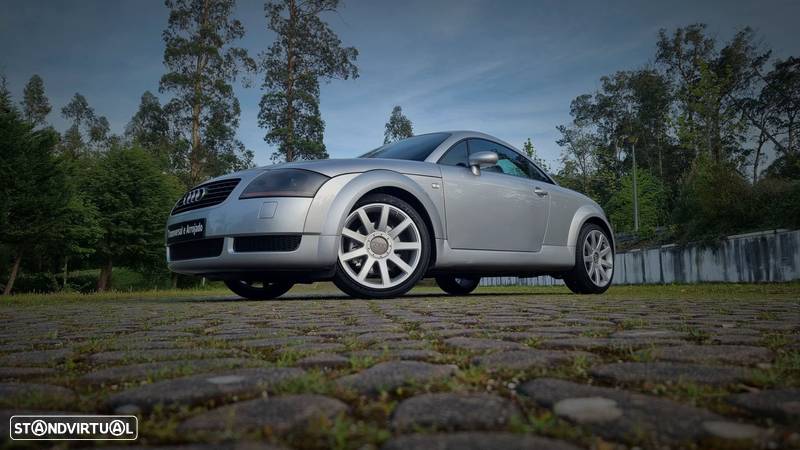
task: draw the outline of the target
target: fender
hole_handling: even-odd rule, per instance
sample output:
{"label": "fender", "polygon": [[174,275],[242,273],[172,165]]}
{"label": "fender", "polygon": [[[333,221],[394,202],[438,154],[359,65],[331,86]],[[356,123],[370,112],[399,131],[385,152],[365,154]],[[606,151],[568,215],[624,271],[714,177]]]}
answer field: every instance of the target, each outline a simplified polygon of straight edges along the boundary
{"label": "fender", "polygon": [[400,173],[388,170],[379,169],[356,174],[346,174],[335,177],[330,180],[322,187],[313,200],[305,221],[304,233],[332,236],[339,236],[346,219],[356,202],[367,193],[377,188],[394,187],[404,190],[415,196],[423,206],[431,221],[433,228],[432,233],[436,239],[443,239],[444,235],[441,217],[429,195],[413,180],[407,176]]}
{"label": "fender", "polygon": [[581,229],[588,219],[597,218],[604,222],[611,232],[611,240],[612,248],[615,248],[613,230],[605,215],[600,207],[596,205],[584,205],[579,208],[575,212],[572,219],[568,236],[567,245],[569,247],[574,248],[577,244],[578,237]]}

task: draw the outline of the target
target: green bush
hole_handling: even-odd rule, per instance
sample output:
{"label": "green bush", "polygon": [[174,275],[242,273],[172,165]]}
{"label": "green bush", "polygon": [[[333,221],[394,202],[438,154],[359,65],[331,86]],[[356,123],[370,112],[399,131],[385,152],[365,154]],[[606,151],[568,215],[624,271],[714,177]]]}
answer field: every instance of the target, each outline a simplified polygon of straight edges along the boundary
{"label": "green bush", "polygon": [[49,273],[35,273],[31,274],[22,274],[18,276],[14,284],[14,293],[49,293],[58,291],[60,286],[54,275]]}
{"label": "green bush", "polygon": [[[170,275],[166,271],[152,272],[141,271],[123,267],[114,267],[112,277],[112,289],[118,291],[131,291],[158,289],[165,289],[171,287]],[[68,281],[68,288],[83,293],[95,292],[99,275],[99,271],[95,269],[72,272],[69,276]]]}
{"label": "green bush", "polygon": [[83,293],[95,292],[98,278],[96,271],[93,271],[96,273],[89,273],[71,274],[68,278],[67,285],[67,289]]}
{"label": "green bush", "polygon": [[706,156],[697,156],[683,186],[675,213],[675,221],[679,228],[679,237],[684,240],[709,239],[756,228],[758,224],[756,212],[752,208],[752,190],[750,184],[730,163],[714,161]]}
{"label": "green bush", "polygon": [[752,208],[759,220],[760,228],[800,228],[800,180],[794,180],[770,177],[760,180],[753,188],[753,200]]}
{"label": "green bush", "polygon": [[[637,170],[637,188],[639,204],[639,236],[643,238],[653,237],[655,228],[665,223],[666,219],[665,209],[666,201],[666,195],[662,183],[654,176],[645,170]],[[622,178],[620,189],[613,194],[605,209],[616,232],[634,232],[633,181],[632,174]]]}

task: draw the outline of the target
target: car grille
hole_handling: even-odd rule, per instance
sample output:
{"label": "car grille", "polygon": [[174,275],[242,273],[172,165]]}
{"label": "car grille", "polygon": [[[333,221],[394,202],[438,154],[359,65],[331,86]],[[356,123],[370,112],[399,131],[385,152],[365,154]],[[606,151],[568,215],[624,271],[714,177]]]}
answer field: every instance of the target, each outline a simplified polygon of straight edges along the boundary
{"label": "car grille", "polygon": [[202,258],[207,258],[220,256],[222,252],[224,243],[224,238],[210,238],[174,244],[169,246],[169,251],[170,261],[177,261]]}
{"label": "car grille", "polygon": [[234,240],[234,252],[283,252],[294,251],[299,247],[301,240],[301,235],[265,235],[261,236],[236,237]]}
{"label": "car grille", "polygon": [[[217,205],[225,201],[241,180],[236,178],[211,182],[200,185],[187,192],[177,203],[170,214],[174,215],[183,212]],[[204,195],[200,198],[196,200],[192,200],[192,193],[204,189]]]}

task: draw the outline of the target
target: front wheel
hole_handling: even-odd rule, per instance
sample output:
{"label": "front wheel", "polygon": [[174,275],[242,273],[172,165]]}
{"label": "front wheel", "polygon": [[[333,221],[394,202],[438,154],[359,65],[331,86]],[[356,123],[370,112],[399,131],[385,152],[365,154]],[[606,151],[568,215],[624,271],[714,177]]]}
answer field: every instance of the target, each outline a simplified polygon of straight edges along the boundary
{"label": "front wheel", "polygon": [[234,293],[242,297],[253,300],[267,300],[276,298],[282,295],[288,291],[293,287],[293,283],[285,282],[276,282],[241,280],[226,280],[225,284]]}
{"label": "front wheel", "polygon": [[448,294],[455,295],[466,295],[472,292],[479,285],[481,278],[479,277],[440,276],[435,278],[439,287]]}
{"label": "front wheel", "polygon": [[604,229],[595,224],[585,224],[581,231],[576,248],[576,262],[574,267],[571,271],[564,274],[564,282],[571,291],[577,294],[600,294],[606,291],[610,285],[613,278],[614,268],[614,253],[610,238]]}
{"label": "front wheel", "polygon": [[338,288],[351,296],[365,298],[389,298],[401,295],[410,290],[426,272],[430,255],[430,240],[426,224],[418,212],[406,202],[394,196],[383,194],[371,194],[358,201],[346,219],[343,227],[334,282]]}

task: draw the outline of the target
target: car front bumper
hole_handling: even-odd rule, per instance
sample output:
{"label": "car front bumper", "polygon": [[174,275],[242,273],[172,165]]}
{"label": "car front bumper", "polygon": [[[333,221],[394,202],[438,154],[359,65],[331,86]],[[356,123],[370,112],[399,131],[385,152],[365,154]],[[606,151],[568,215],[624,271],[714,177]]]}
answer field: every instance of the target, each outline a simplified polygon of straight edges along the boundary
{"label": "car front bumper", "polygon": [[[242,272],[254,272],[265,273],[291,271],[311,272],[327,270],[334,266],[337,256],[338,236],[304,232],[306,217],[314,199],[296,197],[237,199],[238,195],[233,195],[220,205],[182,213],[170,216],[167,226],[202,219],[206,221],[204,240],[222,240],[221,253],[209,257],[177,258],[172,246],[167,245],[167,261],[169,270],[183,274],[223,277]],[[237,251],[236,238],[267,236],[297,236],[301,238],[298,246],[291,250],[251,251]],[[179,245],[191,246],[194,240]]]}

